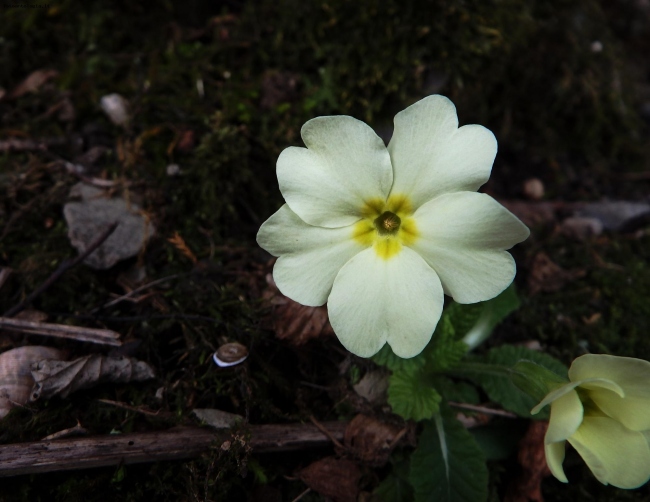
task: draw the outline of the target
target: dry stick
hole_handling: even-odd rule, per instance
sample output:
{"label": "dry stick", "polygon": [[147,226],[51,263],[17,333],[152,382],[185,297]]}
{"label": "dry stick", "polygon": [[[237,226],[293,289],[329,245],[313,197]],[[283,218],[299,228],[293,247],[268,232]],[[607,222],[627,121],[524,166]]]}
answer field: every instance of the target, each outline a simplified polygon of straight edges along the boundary
{"label": "dry stick", "polygon": [[94,241],[90,244],[86,250],[74,259],[70,260],[65,260],[50,276],[40,287],[35,290],[26,298],[21,302],[4,313],[2,317],[12,317],[23,310],[37,297],[45,291],[52,285],[69,269],[75,266],[82,261],[103,243],[114,231],[117,228],[118,222],[114,222]]}
{"label": "dry stick", "polygon": [[314,416],[310,416],[309,418],[314,425],[334,443],[334,445],[341,449],[346,449],[337,438],[322,424],[318,421],[316,419]]}
{"label": "dry stick", "polygon": [[18,139],[12,138],[0,141],[0,152],[5,152],[38,151],[45,151],[49,147],[67,145],[68,141],[65,137],[50,137],[52,138],[30,139]]}
{"label": "dry stick", "polygon": [[12,273],[12,269],[8,267],[0,267],[0,288],[3,288],[2,287]]}
{"label": "dry stick", "polygon": [[80,327],[49,323],[36,322],[19,319],[0,317],[0,327],[9,331],[76,340],[79,341],[114,346],[121,346],[120,334],[111,330]]}
{"label": "dry stick", "polygon": [[169,417],[173,417],[175,414],[171,412],[163,411],[160,410],[154,411],[136,407],[121,402],[105,399],[97,399],[97,401],[131,411],[140,413],[151,416]]}
{"label": "dry stick", "polygon": [[[208,428],[180,427],[164,431],[112,435],[84,438],[69,438],[57,440],[1,445],[0,450],[0,477],[119,465],[194,458],[208,451],[213,441],[221,442],[233,439],[228,431],[216,432]],[[251,436],[248,445],[257,453],[288,451],[328,446],[331,439],[311,424],[263,425],[249,426]],[[325,424],[330,435],[342,441],[347,422],[329,422]]]}

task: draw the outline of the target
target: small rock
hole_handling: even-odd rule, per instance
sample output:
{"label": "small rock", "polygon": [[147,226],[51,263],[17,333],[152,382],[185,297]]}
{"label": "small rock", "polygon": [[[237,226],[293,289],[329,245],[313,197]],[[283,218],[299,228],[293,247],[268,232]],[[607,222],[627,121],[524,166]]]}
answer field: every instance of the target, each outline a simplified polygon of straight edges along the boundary
{"label": "small rock", "polygon": [[603,225],[601,221],[595,218],[583,217],[576,216],[565,219],[560,226],[560,233],[568,237],[584,240],[600,235],[603,231]]}
{"label": "small rock", "polygon": [[166,172],[168,176],[173,177],[177,176],[181,174],[181,170],[179,165],[177,164],[169,164],[166,168]]}
{"label": "small rock", "polygon": [[239,415],[216,409],[194,409],[193,413],[198,419],[215,428],[220,429],[228,428],[232,427],[242,420],[243,422],[243,417]]}
{"label": "small rock", "polygon": [[125,127],[130,123],[129,104],[125,98],[118,94],[114,93],[102,97],[100,101],[100,105],[105,114],[106,114],[113,124],[123,127]]}
{"label": "small rock", "polygon": [[108,239],[84,260],[85,264],[96,269],[107,269],[113,266],[117,262],[137,255],[156,230],[149,220],[141,212],[139,207],[133,203],[128,203],[122,198],[110,198],[105,191],[84,183],[79,183],[70,190],[70,198],[80,198],[81,201],[68,202],[64,207],[64,216],[69,227],[68,236],[73,246],[81,253],[110,225],[114,222],[118,221],[118,226]]}
{"label": "small rock", "polygon": [[603,45],[601,41],[595,40],[590,44],[590,48],[593,53],[598,53],[602,52],[603,48]]}
{"label": "small rock", "polygon": [[650,213],[650,204],[646,203],[621,201],[606,201],[588,204],[575,213],[579,216],[598,219],[601,222],[604,229],[610,231],[628,231],[636,220],[643,221]]}
{"label": "small rock", "polygon": [[541,180],[537,178],[531,178],[524,182],[523,190],[524,194],[528,199],[533,200],[541,200],[544,196],[544,186]]}

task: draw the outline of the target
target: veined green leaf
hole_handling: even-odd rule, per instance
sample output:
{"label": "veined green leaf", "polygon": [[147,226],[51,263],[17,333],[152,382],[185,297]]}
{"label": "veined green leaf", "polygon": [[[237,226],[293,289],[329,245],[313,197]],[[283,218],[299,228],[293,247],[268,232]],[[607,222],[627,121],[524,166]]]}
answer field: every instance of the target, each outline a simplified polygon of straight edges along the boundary
{"label": "veined green leaf", "polygon": [[386,367],[392,371],[411,370],[422,368],[425,364],[425,359],[424,352],[412,358],[406,359],[396,356],[388,344],[385,344],[381,350],[371,358],[376,364]]}
{"label": "veined green leaf", "polygon": [[[535,416],[530,416],[530,411],[539,401],[525,393],[516,386],[508,375],[490,374],[472,375],[471,378],[484,389],[492,401],[499,403],[505,409],[513,412],[523,417],[541,420],[548,418],[548,411],[544,410]],[[483,360],[485,363],[513,368],[520,360],[527,360],[538,364],[549,370],[563,379],[567,379],[567,368],[559,361],[547,354],[516,346],[505,345],[491,350]]]}
{"label": "veined green leaf", "polygon": [[[459,333],[463,340],[471,350],[479,345],[488,338],[496,326],[511,313],[521,305],[513,284],[497,296],[497,297],[482,303],[482,310],[471,328],[463,334]],[[452,320],[457,327],[460,322]],[[471,311],[475,314],[475,309]]]}
{"label": "veined green leaf", "polygon": [[442,414],[438,414],[435,420],[427,423],[419,439],[418,446],[411,458],[411,467],[409,479],[415,489],[415,502],[484,502],[488,495],[488,472],[483,452],[471,435],[453,416],[449,409],[444,409]]}
{"label": "veined green leaf", "polygon": [[421,368],[412,369],[397,371],[392,374],[389,380],[388,397],[388,403],[392,406],[393,412],[407,419],[412,419],[417,421],[431,418],[439,409],[439,404],[442,398],[433,386],[431,380]]}

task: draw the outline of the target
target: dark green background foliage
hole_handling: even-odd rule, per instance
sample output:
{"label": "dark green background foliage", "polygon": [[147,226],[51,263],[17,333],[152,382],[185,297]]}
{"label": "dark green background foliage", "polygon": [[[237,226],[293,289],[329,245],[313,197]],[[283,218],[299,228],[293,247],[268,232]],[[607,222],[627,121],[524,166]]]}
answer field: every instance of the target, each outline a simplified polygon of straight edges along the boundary
{"label": "dark green background foliage", "polygon": [[[69,188],[78,181],[56,161],[73,160],[94,146],[108,147],[88,173],[115,181],[117,189],[138,201],[158,230],[143,254],[104,273],[77,266],[60,280],[33,305],[49,314],[50,321],[110,328],[142,343],[131,352],[155,366],[158,380],[137,385],[108,385],[13,411],[0,427],[0,443],[35,440],[80,422],[93,434],[152,430],[192,422],[191,409],[214,407],[244,415],[253,423],[350,418],[351,406],[332,389],[349,389],[349,376],[374,367],[371,361],[355,359],[345,378],[338,366],[348,357],[333,338],[319,339],[297,350],[276,339],[262,320],[266,312],[260,300],[269,258],[253,241],[259,225],[283,203],[275,177],[275,160],[284,147],[300,144],[301,124],[319,114],[348,114],[367,121],[387,140],[395,113],[424,96],[441,92],[456,103],[461,124],[480,123],[495,131],[500,149],[487,190],[499,198],[520,198],[522,181],[533,176],[543,179],[548,199],[593,200],[605,196],[635,199],[647,194],[647,182],[625,182],[625,175],[648,168],[647,129],[638,111],[647,97],[647,48],[650,44],[650,26],[635,3],[624,0],[404,0],[330,1],[278,0],[240,1],[78,2],[70,0],[50,3],[48,8],[0,7],[0,86],[8,93],[35,69],[55,69],[59,76],[17,100],[0,99],[0,138],[65,138],[65,143],[47,152],[0,153],[0,265],[12,267],[14,275],[0,290],[0,311],[5,311],[42,283],[63,260],[74,255],[61,214]],[[492,343],[539,340],[549,352],[567,364],[584,349],[649,359],[650,301],[649,236],[624,235],[577,243],[538,228],[528,242],[514,251],[524,277],[531,257],[543,249],[564,268],[582,268],[585,275],[558,291],[529,296],[520,277],[522,307],[497,329]],[[195,461],[18,478],[2,482],[1,500],[246,500],[267,481],[282,499],[291,500],[305,490],[301,482],[284,479],[321,454],[249,459],[243,450],[222,454],[219,448]],[[646,493],[604,490],[572,456],[566,463],[572,486],[545,485],[548,500],[642,500]],[[151,280],[181,274],[158,290],[155,302],[127,303],[90,315],[91,310],[124,293],[115,278],[139,264]],[[241,341],[252,353],[245,368],[217,372],[210,361],[212,353],[223,341]],[[118,92],[130,101],[133,118],[126,130],[112,124],[98,107],[101,96]],[[166,411],[163,419],[98,403],[98,397]],[[195,265],[167,240],[177,231],[199,260]],[[386,472],[364,476],[364,488],[371,492]],[[75,117],[63,118],[56,107],[69,101]],[[99,349],[61,343],[75,355]],[[167,176],[166,165],[180,164],[181,176]],[[166,388],[162,402],[153,398],[159,386]],[[594,40],[602,42],[602,52],[591,50]],[[43,343],[43,339],[25,338],[20,343]],[[314,492],[301,500],[320,500]]]}

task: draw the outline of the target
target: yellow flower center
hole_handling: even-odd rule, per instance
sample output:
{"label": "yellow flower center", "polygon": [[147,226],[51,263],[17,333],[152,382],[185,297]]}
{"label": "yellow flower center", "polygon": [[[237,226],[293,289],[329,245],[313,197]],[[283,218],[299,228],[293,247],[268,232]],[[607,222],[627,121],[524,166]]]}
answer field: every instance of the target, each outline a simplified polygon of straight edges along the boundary
{"label": "yellow flower center", "polygon": [[407,197],[403,195],[391,195],[387,201],[377,198],[366,201],[361,210],[362,220],[355,224],[353,228],[353,238],[362,245],[372,246],[381,258],[388,259],[398,254],[404,245],[409,245],[415,242],[419,235],[415,221],[412,217],[413,212],[412,205]]}

